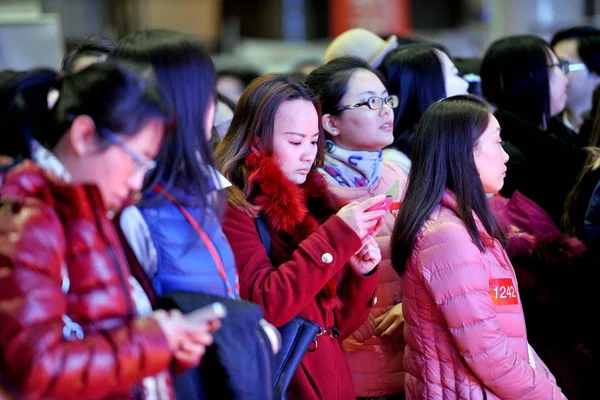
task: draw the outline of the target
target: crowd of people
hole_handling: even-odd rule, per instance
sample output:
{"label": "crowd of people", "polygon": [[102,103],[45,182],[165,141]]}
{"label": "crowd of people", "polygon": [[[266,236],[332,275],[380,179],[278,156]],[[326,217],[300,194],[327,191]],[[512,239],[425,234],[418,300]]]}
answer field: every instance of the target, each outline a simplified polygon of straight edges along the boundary
{"label": "crowd of people", "polygon": [[[594,311],[598,302],[594,293],[600,245],[600,30],[582,25],[557,32],[550,42],[527,34],[496,40],[478,59],[457,60],[444,45],[416,38],[381,37],[364,29],[351,29],[332,40],[322,60],[298,64],[297,70],[265,74],[216,70],[207,48],[196,39],[173,30],[136,31],[115,42],[100,36],[83,40],[65,56],[61,70],[0,71],[0,399],[230,399],[280,398],[305,400],[492,399],[594,399],[598,374]],[[317,328],[306,349],[288,342],[291,323],[299,318]],[[283,386],[271,378],[283,359],[298,358]]]}

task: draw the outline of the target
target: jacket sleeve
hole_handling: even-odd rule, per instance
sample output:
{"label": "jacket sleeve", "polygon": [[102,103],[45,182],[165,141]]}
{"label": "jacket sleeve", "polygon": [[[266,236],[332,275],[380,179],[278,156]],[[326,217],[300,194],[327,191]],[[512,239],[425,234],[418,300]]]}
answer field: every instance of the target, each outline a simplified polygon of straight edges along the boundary
{"label": "jacket sleeve", "polygon": [[65,235],[62,224],[52,208],[35,200],[27,200],[23,206],[5,201],[0,209],[0,334],[1,362],[6,368],[3,372],[5,386],[19,398],[100,398],[114,393],[128,391],[145,377],[154,375],[168,368],[172,358],[167,341],[159,326],[152,318],[138,319],[112,329],[86,334],[83,339],[67,341],[63,337],[63,316],[67,311],[67,300],[61,289],[61,268],[65,260]]}
{"label": "jacket sleeve", "polygon": [[361,326],[369,315],[377,287],[379,276],[378,267],[367,276],[356,273],[349,265],[345,270],[340,287],[338,289],[338,295],[342,303],[342,307],[334,311],[336,327],[340,330],[341,334],[338,340],[343,340],[350,336],[353,332]]}
{"label": "jacket sleeve", "polygon": [[[495,307],[490,296],[489,273],[479,250],[468,236],[464,227],[457,228],[454,224],[447,224],[435,232],[443,237],[453,238],[452,240],[430,246],[418,252],[418,262],[421,263],[427,288],[437,305],[451,333],[454,343],[468,367],[484,386],[501,398],[512,399],[565,399],[560,389],[544,372],[535,369],[511,348],[509,340],[499,328]],[[459,229],[464,230],[464,235],[459,234]]]}
{"label": "jacket sleeve", "polygon": [[[312,301],[329,280],[344,266],[350,258],[361,247],[361,241],[351,228],[337,216],[332,216],[314,232],[301,242],[294,251],[290,260],[277,266],[273,265],[260,239],[254,220],[241,211],[228,206],[223,224],[223,229],[233,250],[240,279],[240,289],[242,298],[259,304],[267,321],[279,328],[291,320]],[[323,257],[328,252],[333,258]],[[272,243],[278,238],[272,235]]]}

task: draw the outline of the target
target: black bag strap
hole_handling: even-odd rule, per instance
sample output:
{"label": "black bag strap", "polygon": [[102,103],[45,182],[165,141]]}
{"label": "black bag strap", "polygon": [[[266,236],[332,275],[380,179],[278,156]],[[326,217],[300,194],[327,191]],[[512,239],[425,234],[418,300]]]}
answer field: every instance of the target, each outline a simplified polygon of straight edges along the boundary
{"label": "black bag strap", "polygon": [[271,241],[270,234],[268,228],[264,219],[260,215],[255,218],[255,223],[262,243],[266,250],[268,256],[271,257]]}

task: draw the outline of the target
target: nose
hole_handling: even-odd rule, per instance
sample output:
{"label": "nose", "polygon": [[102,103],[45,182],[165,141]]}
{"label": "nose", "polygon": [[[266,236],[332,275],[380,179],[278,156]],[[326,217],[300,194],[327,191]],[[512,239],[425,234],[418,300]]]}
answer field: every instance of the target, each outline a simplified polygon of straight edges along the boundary
{"label": "nose", "polygon": [[379,111],[380,111],[379,115],[382,116],[387,115],[393,112],[393,108],[391,106],[384,102],[382,106]]}
{"label": "nose", "polygon": [[461,80],[463,84],[465,94],[466,93],[468,93],[469,86],[469,82],[467,82],[464,78],[460,77]]}
{"label": "nose", "polygon": [[303,147],[303,150],[301,154],[300,160],[303,162],[310,163],[312,164],[316,156],[317,148],[317,147],[309,143],[308,145]]}
{"label": "nose", "polygon": [[503,162],[506,164],[509,160],[510,157],[509,156],[503,148],[502,152],[503,150]]}
{"label": "nose", "polygon": [[127,184],[128,188],[133,192],[138,192],[142,189],[145,176],[141,171],[137,171],[133,173],[133,175],[128,179]]}

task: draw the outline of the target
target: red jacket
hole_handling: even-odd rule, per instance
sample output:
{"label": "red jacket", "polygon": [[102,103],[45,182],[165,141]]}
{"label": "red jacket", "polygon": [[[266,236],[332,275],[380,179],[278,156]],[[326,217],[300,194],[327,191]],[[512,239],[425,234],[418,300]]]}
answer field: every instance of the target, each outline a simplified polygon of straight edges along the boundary
{"label": "red jacket", "polygon": [[[27,160],[10,170],[5,177],[0,192],[0,376],[3,385],[21,399],[68,399],[131,398],[133,387],[145,377],[154,375],[169,368],[172,357],[166,338],[154,318],[135,318],[135,307],[130,293],[128,264],[111,221],[107,217],[97,188],[83,185],[68,185]],[[67,315],[82,326],[85,334],[84,339],[67,341],[63,337],[63,315]],[[67,266],[70,283],[68,295],[62,294],[61,266]]]}
{"label": "red jacket", "polygon": [[335,204],[328,195],[326,183],[319,174],[310,174],[307,183],[301,188],[286,179],[273,161],[264,157],[255,166],[249,180],[256,190],[250,201],[261,208],[271,235],[272,248],[270,259],[262,243],[253,218],[236,208],[228,206],[223,224],[224,231],[234,252],[239,273],[242,297],[261,305],[266,320],[277,326],[282,326],[298,314],[326,328],[335,326],[342,332],[337,340],[327,336],[319,336],[317,350],[306,354],[288,390],[288,399],[317,400],[354,400],[355,396],[350,369],[339,343],[354,332],[368,316],[378,281],[377,271],[367,277],[357,274],[346,263],[361,246],[361,241],[351,228],[335,215]]}

